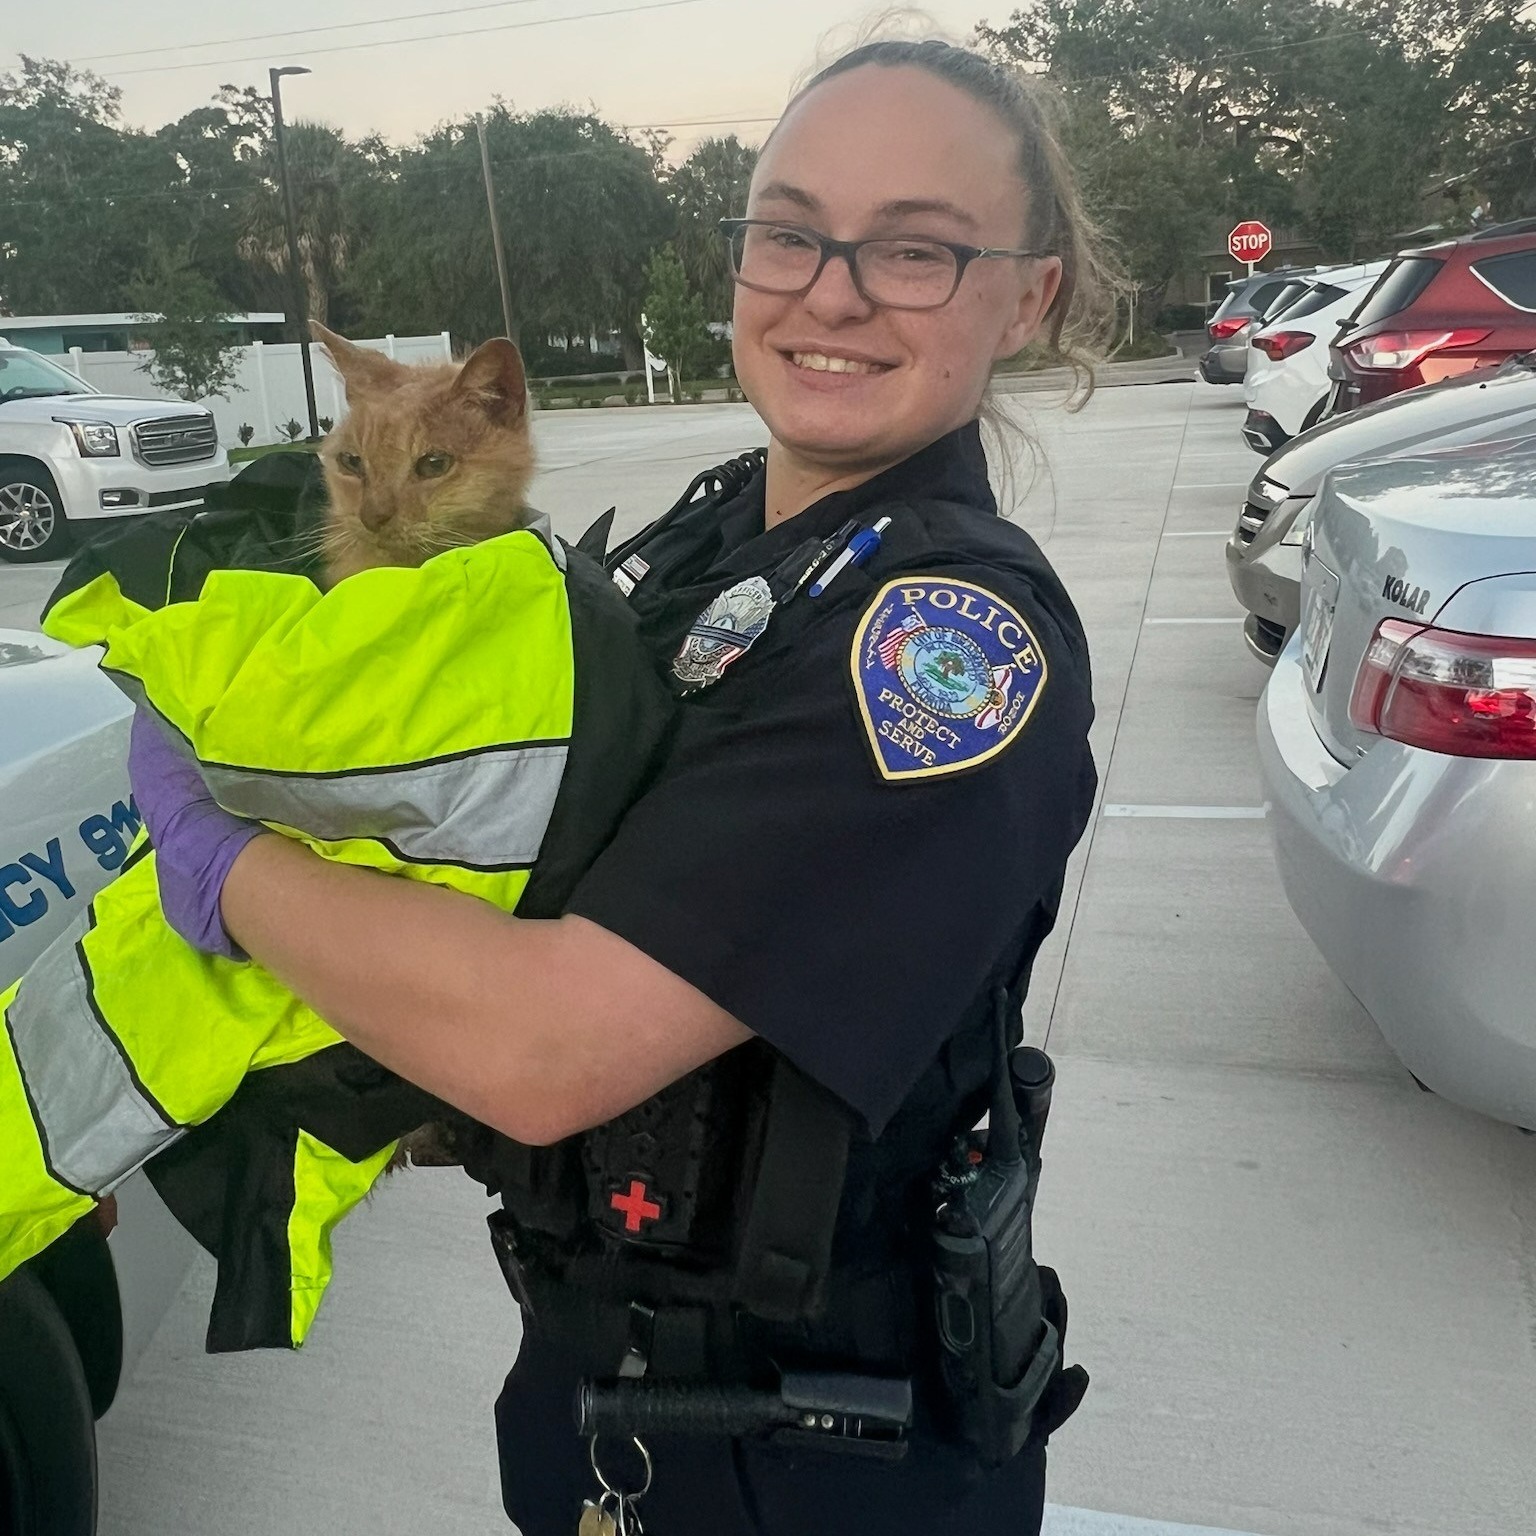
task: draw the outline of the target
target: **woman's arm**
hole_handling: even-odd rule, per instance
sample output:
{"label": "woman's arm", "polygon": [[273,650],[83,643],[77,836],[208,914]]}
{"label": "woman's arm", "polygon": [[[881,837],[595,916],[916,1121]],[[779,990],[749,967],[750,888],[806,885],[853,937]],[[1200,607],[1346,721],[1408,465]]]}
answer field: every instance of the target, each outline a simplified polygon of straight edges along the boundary
{"label": "woman's arm", "polygon": [[470,896],[327,861],[281,835],[261,835],[239,852],[222,887],[221,914],[233,939],[345,1037],[382,1064],[481,1121],[527,1144],[546,1144],[614,1117],[703,1063],[750,1038],[750,1032],[700,991],[621,938],[582,918],[520,920]]}

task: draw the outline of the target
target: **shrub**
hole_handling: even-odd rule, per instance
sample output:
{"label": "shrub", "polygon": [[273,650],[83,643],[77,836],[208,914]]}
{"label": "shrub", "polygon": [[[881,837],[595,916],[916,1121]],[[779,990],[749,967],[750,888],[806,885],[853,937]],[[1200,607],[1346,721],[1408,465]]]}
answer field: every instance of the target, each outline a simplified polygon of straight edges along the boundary
{"label": "shrub", "polygon": [[639,386],[631,384],[624,389],[624,397],[627,404],[631,406],[635,405],[639,402],[641,395],[641,390]]}
{"label": "shrub", "polygon": [[279,425],[277,429],[284,440],[291,443],[296,441],[303,435],[304,429],[303,424],[291,417],[288,421]]}
{"label": "shrub", "polygon": [[318,425],[322,433],[327,433],[331,432],[334,426],[334,419],[328,416],[320,416],[318,419]]}
{"label": "shrub", "polygon": [[248,423],[242,423],[237,430],[237,434],[242,446],[249,446],[254,435],[254,427]]}
{"label": "shrub", "polygon": [[1207,313],[1205,305],[1185,304],[1166,307],[1155,318],[1154,329],[1160,332],[1200,330],[1206,325]]}
{"label": "shrub", "polygon": [[703,392],[699,390],[693,390],[688,392],[687,398],[692,403],[701,403],[703,399]]}
{"label": "shrub", "polygon": [[617,372],[590,376],[551,376],[542,381],[544,385],[553,388],[584,388],[610,384],[617,385],[624,381]]}

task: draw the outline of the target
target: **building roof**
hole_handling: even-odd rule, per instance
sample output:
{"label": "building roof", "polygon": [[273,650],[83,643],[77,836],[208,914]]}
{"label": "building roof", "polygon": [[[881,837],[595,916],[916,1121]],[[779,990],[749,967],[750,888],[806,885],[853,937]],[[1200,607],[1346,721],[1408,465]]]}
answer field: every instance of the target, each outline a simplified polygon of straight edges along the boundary
{"label": "building roof", "polygon": [[[122,328],[144,323],[144,317],[135,313],[99,313],[93,314],[15,316],[0,314],[0,328],[19,330],[38,329]],[[283,324],[287,316],[281,312],[233,313],[225,317],[223,323],[232,324]]]}

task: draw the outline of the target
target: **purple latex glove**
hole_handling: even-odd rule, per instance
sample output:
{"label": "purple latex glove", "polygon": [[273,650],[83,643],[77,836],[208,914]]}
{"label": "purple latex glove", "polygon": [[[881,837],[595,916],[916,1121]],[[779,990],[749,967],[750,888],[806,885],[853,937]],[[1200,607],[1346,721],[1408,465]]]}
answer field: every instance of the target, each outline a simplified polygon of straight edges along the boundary
{"label": "purple latex glove", "polygon": [[206,953],[233,959],[248,958],[225,930],[220,911],[220,892],[235,858],[248,842],[266,829],[260,824],[228,813],[215,802],[196,764],[173,746],[157,722],[140,710],[133,719],[128,765],[134,797],[156,852],[157,877],[163,912],[171,927],[190,944]]}

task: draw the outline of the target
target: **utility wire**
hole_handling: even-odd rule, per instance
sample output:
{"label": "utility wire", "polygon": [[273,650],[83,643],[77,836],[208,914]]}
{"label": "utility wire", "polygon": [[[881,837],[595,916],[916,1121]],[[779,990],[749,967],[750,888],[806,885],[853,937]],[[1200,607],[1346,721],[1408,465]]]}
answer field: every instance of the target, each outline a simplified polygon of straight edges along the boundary
{"label": "utility wire", "polygon": [[[379,17],[370,19],[197,42],[178,43],[178,48],[186,50],[228,46],[376,26],[422,19],[436,20],[446,16],[538,3],[543,0],[485,0],[485,3],[440,8],[436,10]],[[154,47],[105,53],[100,55],[78,57],[71,61],[78,64],[139,57],[167,51],[163,44]]]}
{"label": "utility wire", "polygon": [[[304,49],[304,57],[335,53],[471,37],[494,33],[609,17],[616,17],[702,3],[706,0],[653,0],[646,4],[488,26],[447,33],[436,33],[397,39],[382,39]],[[190,69],[209,69],[250,62],[267,62],[267,54],[233,58],[154,66],[140,66],[125,70],[108,70],[108,75],[113,78]]]}
{"label": "utility wire", "polygon": [[[0,197],[0,208],[13,209],[55,205],[65,201],[73,205],[163,200],[207,203],[226,196],[232,199],[273,191],[270,183],[257,177],[245,182],[203,184],[193,181],[178,185],[139,191],[132,187],[99,189],[85,194],[72,189],[65,195],[32,195],[14,198]],[[604,148],[537,151],[511,159],[492,159],[493,170],[519,173],[546,162],[597,158],[609,152]],[[295,175],[290,178],[296,192],[323,187],[340,189],[342,178],[322,175]],[[470,174],[468,168],[451,163],[434,165],[434,170]],[[361,184],[370,180],[366,175],[358,177]],[[473,172],[476,178],[480,175],[477,165]]]}
{"label": "utility wire", "polygon": [[633,131],[639,130],[704,126],[747,126],[778,122],[780,114],[754,117],[709,118],[622,123],[616,125]]}

